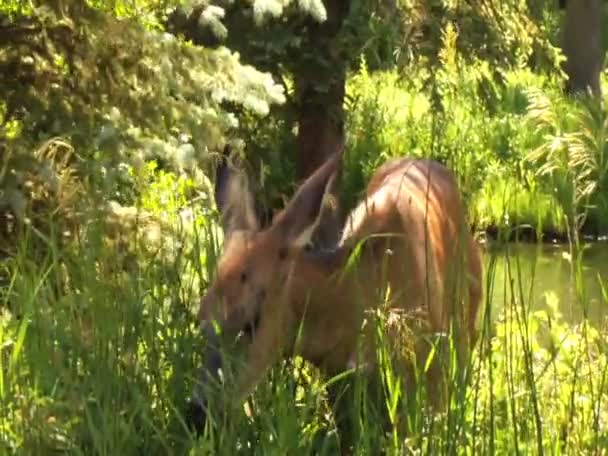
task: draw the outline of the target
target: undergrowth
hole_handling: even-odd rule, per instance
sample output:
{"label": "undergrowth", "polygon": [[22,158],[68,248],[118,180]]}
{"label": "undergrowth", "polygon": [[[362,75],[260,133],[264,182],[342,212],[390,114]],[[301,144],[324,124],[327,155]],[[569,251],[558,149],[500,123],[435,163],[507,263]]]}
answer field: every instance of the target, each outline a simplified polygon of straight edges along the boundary
{"label": "undergrowth", "polygon": [[[339,446],[324,389],[328,381],[300,359],[287,360],[274,368],[242,410],[228,416],[197,441],[184,424],[183,411],[198,367],[203,344],[195,318],[198,300],[214,266],[220,242],[212,211],[203,200],[194,206],[183,197],[190,183],[150,167],[147,188],[134,211],[136,222],[119,232],[111,243],[106,236],[110,221],[97,219],[79,236],[66,241],[58,232],[40,239],[35,229],[24,228],[16,255],[2,261],[0,316],[0,451],[4,454],[47,454],[58,451],[78,454],[335,454]],[[376,454],[381,447],[389,454],[552,453],[602,454],[608,443],[608,429],[606,320],[603,314],[573,322],[562,317],[560,300],[550,289],[541,300],[533,292],[536,261],[520,262],[521,256],[508,245],[485,253],[485,306],[481,323],[482,335],[470,363],[470,381],[465,389],[453,384],[447,413],[438,415],[429,410],[423,387],[407,394],[388,363],[381,364],[386,404],[365,402],[360,377],[354,380],[358,425],[357,454]],[[590,298],[584,291],[577,248],[573,244],[569,280],[576,293],[569,305],[585,307]],[[397,426],[385,434],[376,413],[379,406],[388,406]],[[497,294],[502,295],[504,306],[491,305]],[[602,286],[601,301],[608,297]]]}
{"label": "undergrowth", "polygon": [[[190,122],[206,151],[197,156],[189,138],[135,109],[135,114],[153,127],[153,134],[134,128],[108,103],[107,112],[93,109],[92,134],[71,135],[48,128],[40,141],[19,122],[4,122],[2,199],[9,200],[13,216],[0,216],[0,454],[36,455],[57,452],[72,454],[336,454],[338,442],[325,391],[328,380],[299,358],[276,365],[245,406],[210,428],[199,440],[188,431],[183,414],[199,366],[203,343],[196,319],[198,301],[212,275],[222,240],[209,194],[209,179],[201,173],[173,173],[162,157],[207,160],[223,136],[214,126],[233,124],[233,116],[192,109],[192,102],[179,99],[179,109],[199,120]],[[455,170],[475,228],[495,228],[498,241],[485,251],[485,297],[481,336],[469,367],[470,378],[467,387],[452,385],[446,414],[433,414],[422,387],[407,394],[387,362],[379,374],[386,392],[383,403],[363,401],[365,381],[354,377],[358,454],[376,454],[381,447],[389,454],[604,454],[608,445],[608,362],[605,276],[587,266],[578,232],[605,233],[607,216],[606,109],[593,101],[565,99],[558,75],[534,73],[523,65],[497,69],[480,60],[467,61],[458,53],[456,29],[447,26],[441,32],[440,64],[432,75],[426,66],[369,73],[365,61],[348,77],[344,190],[347,208],[359,198],[373,169],[390,157],[433,157]],[[571,243],[560,251],[569,268],[558,284],[541,282],[536,273],[542,255],[525,255],[512,244],[500,243],[524,225],[537,233],[564,232]],[[267,145],[272,178],[285,180],[271,191],[272,199],[281,200],[276,188],[292,186],[285,159],[273,147],[292,134],[290,123],[265,120],[256,133],[257,149]],[[124,140],[120,128],[108,130],[105,121],[126,122],[132,145],[119,149],[133,159],[101,160],[90,139]],[[255,72],[254,83],[229,88],[228,100],[241,99],[239,89],[262,93],[259,100],[278,101],[277,87]],[[175,49],[190,56],[212,54],[163,40],[141,52],[153,54]],[[381,429],[376,411],[387,406],[393,427]],[[144,71],[161,79],[153,87],[167,85],[151,59]],[[200,102],[198,86],[186,84],[177,88]],[[200,119],[212,119],[208,138],[198,128]],[[24,140],[11,156],[8,145],[22,134]],[[141,140],[149,152],[163,152],[140,157],[136,146]],[[217,54],[218,61],[236,65],[236,56]],[[223,79],[208,77],[210,94]],[[104,52],[102,32],[91,41]],[[48,89],[63,95],[64,83]],[[64,67],[57,60],[55,69],[62,78]],[[557,294],[558,285],[566,287],[571,294]],[[21,63],[25,53],[9,55]],[[152,109],[161,106],[145,98]],[[591,293],[590,279],[599,291]],[[93,54],[82,53],[84,63]]]}

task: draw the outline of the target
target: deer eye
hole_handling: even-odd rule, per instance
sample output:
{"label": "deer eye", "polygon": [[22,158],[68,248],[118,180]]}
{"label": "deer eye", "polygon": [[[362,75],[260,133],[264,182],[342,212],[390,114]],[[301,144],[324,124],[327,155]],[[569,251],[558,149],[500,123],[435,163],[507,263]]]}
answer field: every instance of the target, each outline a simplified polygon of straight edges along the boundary
{"label": "deer eye", "polygon": [[246,271],[243,271],[240,276],[240,281],[241,283],[245,283],[248,279],[248,275]]}
{"label": "deer eye", "polygon": [[287,248],[283,247],[281,247],[278,252],[279,261],[280,260],[284,260],[287,256]]}

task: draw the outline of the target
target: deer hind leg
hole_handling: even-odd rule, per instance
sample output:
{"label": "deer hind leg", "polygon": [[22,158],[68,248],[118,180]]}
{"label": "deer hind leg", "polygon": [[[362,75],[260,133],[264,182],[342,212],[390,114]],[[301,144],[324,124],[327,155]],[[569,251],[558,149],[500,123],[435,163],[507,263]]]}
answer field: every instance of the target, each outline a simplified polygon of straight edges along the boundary
{"label": "deer hind leg", "polygon": [[475,347],[479,333],[477,326],[477,319],[483,295],[483,270],[481,254],[479,247],[476,241],[471,237],[469,242],[468,269],[469,275],[468,280],[469,302],[469,342],[471,347]]}
{"label": "deer hind leg", "polygon": [[329,404],[332,410],[338,436],[340,452],[343,456],[355,453],[356,439],[356,425],[354,401],[353,386],[354,382],[348,377],[339,379],[330,384],[327,389]]}
{"label": "deer hind leg", "polygon": [[452,366],[450,381],[453,388],[464,388],[470,379],[472,354],[479,334],[477,320],[482,294],[482,272],[481,257],[476,242],[470,237],[466,246],[466,259],[455,273],[456,286],[455,291],[451,298],[451,305],[456,306],[453,312],[454,318],[451,319],[451,339],[453,349],[450,354],[457,356]]}
{"label": "deer hind leg", "polygon": [[466,343],[462,343],[469,337],[467,331],[462,338],[460,325],[457,318],[448,318],[448,314],[442,313],[443,307],[436,305],[443,298],[441,294],[437,293],[426,303],[422,304],[414,311],[410,311],[403,322],[398,335],[399,347],[401,354],[402,377],[404,378],[408,399],[414,401],[426,397],[428,405],[433,409],[437,411],[443,410],[447,402],[448,394],[453,382],[455,374],[459,375],[466,363]]}
{"label": "deer hind leg", "polygon": [[[430,352],[434,353],[433,360],[437,365],[430,364],[429,370],[430,382],[435,387],[441,386],[444,395],[459,391],[469,379],[471,355],[478,336],[477,325],[477,316],[482,294],[482,283],[481,279],[482,269],[480,252],[476,243],[468,232],[464,232],[460,241],[455,241],[456,250],[452,252],[444,267],[437,275],[444,279],[437,289],[442,290],[431,297],[430,316],[433,343],[424,345],[420,348],[422,360],[426,358]],[[442,398],[441,394],[433,394],[437,398]],[[437,405],[446,405],[440,400]]]}
{"label": "deer hind leg", "polygon": [[[332,410],[338,434],[341,454],[346,455],[357,454],[359,445],[368,446],[371,442],[364,442],[360,438],[363,434],[379,438],[390,430],[390,420],[385,406],[386,402],[385,393],[379,368],[375,365],[360,369],[335,381],[328,386],[328,397]],[[370,432],[369,426],[379,426],[382,432]],[[375,449],[380,447],[380,440],[370,444]],[[384,454],[376,452],[373,454]]]}

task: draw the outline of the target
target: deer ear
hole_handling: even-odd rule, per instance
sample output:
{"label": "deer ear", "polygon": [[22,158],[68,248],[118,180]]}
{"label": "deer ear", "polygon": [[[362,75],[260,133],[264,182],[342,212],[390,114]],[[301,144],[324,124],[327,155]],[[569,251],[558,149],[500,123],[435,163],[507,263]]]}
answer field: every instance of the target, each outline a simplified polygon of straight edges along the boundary
{"label": "deer ear", "polygon": [[232,155],[230,146],[226,145],[216,168],[215,197],[216,204],[221,216],[223,229],[226,236],[230,235],[235,231],[239,230],[244,231],[257,231],[259,228],[259,223],[256,215],[254,198],[249,188],[249,183],[247,178],[243,171],[236,168],[232,162]]}
{"label": "deer ear", "polygon": [[337,174],[342,155],[340,151],[333,155],[302,184],[285,208],[277,217],[273,223],[272,228],[285,242],[287,248],[300,249],[306,246],[310,240],[319,222],[325,199]]}

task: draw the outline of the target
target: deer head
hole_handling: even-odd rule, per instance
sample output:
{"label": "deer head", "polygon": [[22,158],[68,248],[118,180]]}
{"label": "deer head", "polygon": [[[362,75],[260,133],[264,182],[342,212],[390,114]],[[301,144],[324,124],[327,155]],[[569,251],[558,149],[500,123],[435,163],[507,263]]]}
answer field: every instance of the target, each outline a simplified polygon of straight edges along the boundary
{"label": "deer head", "polygon": [[[216,377],[223,364],[223,357],[218,348],[221,339],[234,339],[241,332],[249,333],[248,344],[256,344],[256,328],[264,326],[267,331],[281,330],[263,322],[269,318],[268,307],[288,305],[290,271],[294,261],[308,243],[319,221],[325,197],[336,174],[341,157],[341,151],[333,155],[303,183],[283,210],[276,215],[269,226],[261,228],[255,212],[254,198],[250,190],[246,176],[231,164],[230,150],[226,148],[216,173],[215,197],[224,232],[223,252],[219,260],[215,277],[200,303],[199,319],[207,344],[205,351],[201,382],[203,386]],[[197,400],[199,406],[204,407],[209,397],[202,392]]]}

